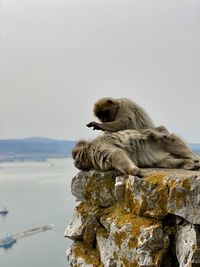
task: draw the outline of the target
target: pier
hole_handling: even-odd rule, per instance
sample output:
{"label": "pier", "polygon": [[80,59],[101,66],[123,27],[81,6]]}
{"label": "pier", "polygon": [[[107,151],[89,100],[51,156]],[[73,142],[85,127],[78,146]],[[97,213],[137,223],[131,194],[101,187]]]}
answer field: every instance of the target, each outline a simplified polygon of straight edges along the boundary
{"label": "pier", "polygon": [[27,230],[13,235],[7,235],[6,237],[2,238],[0,238],[0,247],[8,248],[12,246],[18,239],[24,238],[38,233],[46,231],[52,229],[53,225],[44,225],[39,227],[38,227]]}
{"label": "pier", "polygon": [[42,226],[31,229],[18,233],[14,235],[13,234],[13,238],[17,240],[23,238],[36,234],[42,232],[52,229],[53,225],[45,225],[43,226]]}

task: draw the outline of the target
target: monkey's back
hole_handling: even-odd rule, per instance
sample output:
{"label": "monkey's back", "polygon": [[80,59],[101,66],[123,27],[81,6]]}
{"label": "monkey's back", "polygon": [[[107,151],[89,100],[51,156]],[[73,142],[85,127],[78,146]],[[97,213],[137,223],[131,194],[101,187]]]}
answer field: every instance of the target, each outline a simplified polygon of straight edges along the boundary
{"label": "monkey's back", "polygon": [[122,99],[118,99],[119,107],[118,111],[116,115],[115,120],[121,119],[124,118],[124,125],[123,129],[136,129],[136,130],[148,128],[154,128],[155,126],[153,122],[150,117],[145,110],[133,101],[129,99],[125,98],[120,98]]}
{"label": "monkey's back", "polygon": [[112,155],[117,149],[121,149],[125,151],[128,155],[138,166],[143,167],[147,167],[152,166],[152,164],[156,163],[160,160],[163,160],[167,155],[167,153],[163,151],[159,144],[141,132],[136,130],[126,130],[112,133],[108,132],[98,137],[91,142],[91,147],[93,152],[94,162],[98,160],[98,161],[105,162],[105,158],[110,159]]}

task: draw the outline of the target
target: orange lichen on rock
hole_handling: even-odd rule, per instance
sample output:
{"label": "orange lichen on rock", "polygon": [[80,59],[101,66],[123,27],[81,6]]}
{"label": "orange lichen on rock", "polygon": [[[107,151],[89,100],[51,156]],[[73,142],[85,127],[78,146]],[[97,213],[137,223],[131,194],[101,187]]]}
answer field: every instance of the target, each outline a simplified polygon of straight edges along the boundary
{"label": "orange lichen on rock", "polygon": [[80,242],[76,241],[73,245],[73,249],[74,257],[78,259],[82,258],[83,259],[85,263],[90,264],[95,267],[100,266],[100,257],[99,253],[97,249],[93,249],[83,242]]}
{"label": "orange lichen on rock", "polygon": [[119,260],[121,260],[121,267],[138,267],[138,265],[136,261],[132,262],[134,261],[130,262],[125,258],[123,257]]}
{"label": "orange lichen on rock", "polygon": [[170,192],[170,198],[175,200],[175,208],[178,209],[182,208],[184,206],[187,199],[188,191],[190,191],[191,187],[190,183],[190,179],[187,177],[182,177],[182,179],[170,179],[168,180],[168,184]]}
{"label": "orange lichen on rock", "polygon": [[166,216],[168,212],[167,211],[168,188],[164,181],[166,174],[154,174],[150,175],[146,175],[142,181],[134,178],[134,180],[129,180],[127,183],[126,193],[125,198],[127,207],[130,207],[132,213],[138,215],[147,216],[155,218],[160,219]]}

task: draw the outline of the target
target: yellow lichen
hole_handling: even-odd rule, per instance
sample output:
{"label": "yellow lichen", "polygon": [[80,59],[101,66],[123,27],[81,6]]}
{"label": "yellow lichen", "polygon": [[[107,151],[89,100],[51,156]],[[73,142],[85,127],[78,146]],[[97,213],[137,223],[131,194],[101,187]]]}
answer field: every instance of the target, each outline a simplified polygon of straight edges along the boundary
{"label": "yellow lichen", "polygon": [[185,204],[186,199],[187,195],[187,190],[188,192],[191,188],[190,183],[190,179],[186,177],[185,179],[185,177],[180,180],[176,180],[174,179],[169,181],[168,184],[168,185],[170,189],[171,194],[171,198],[175,200],[175,205],[177,209],[178,209],[182,208]]}
{"label": "yellow lichen", "polygon": [[88,205],[84,203],[80,203],[76,208],[77,211],[80,215],[81,213],[81,215],[83,218],[88,217]]}
{"label": "yellow lichen", "polygon": [[100,266],[100,257],[99,253],[97,249],[93,249],[83,242],[76,242],[74,245],[73,249],[74,257],[78,259],[78,258],[82,258],[87,264],[90,264],[94,266],[95,267]]}
{"label": "yellow lichen", "polygon": [[185,190],[189,191],[191,189],[190,180],[188,177],[182,177],[182,179],[174,179],[176,178],[168,180],[168,185],[169,189],[171,189],[175,187],[179,187],[177,186],[181,187]]}
{"label": "yellow lichen", "polygon": [[[118,247],[121,248],[121,246],[125,238],[127,238],[128,242],[128,247],[131,248],[136,248],[138,245],[138,237],[140,233],[141,228],[145,227],[149,227],[153,225],[160,225],[160,223],[158,220],[144,217],[140,217],[135,215],[131,213],[127,213],[123,208],[122,206],[118,205],[117,205],[111,209],[107,209],[106,215],[105,213],[103,217],[105,221],[107,217],[108,218],[114,222],[119,230],[118,232],[115,232],[114,237],[115,242]],[[124,232],[123,228],[125,224],[131,225],[130,226],[130,233]]]}
{"label": "yellow lichen", "polygon": [[127,236],[126,232],[122,231],[118,231],[120,232],[115,232],[114,235],[115,244],[119,247],[120,250],[121,248],[121,246],[123,242]]}
{"label": "yellow lichen", "polygon": [[88,245],[93,246],[94,238],[95,240],[96,228],[95,230],[96,226],[96,225],[87,224],[83,235],[83,241],[88,244]]}
{"label": "yellow lichen", "polygon": [[146,181],[134,189],[139,192],[140,192],[140,198],[137,199],[134,195],[135,194],[131,192],[130,186],[128,183],[125,198],[126,202],[126,206],[130,207],[132,213],[136,214],[137,215],[144,215],[157,218],[160,219],[166,216],[168,212],[167,213],[168,186],[164,184],[164,180],[166,176],[166,174],[160,174],[162,173],[158,174],[146,175],[144,178],[145,180]]}
{"label": "yellow lichen", "polygon": [[194,251],[198,248],[197,247],[194,243],[192,246],[192,250]]}
{"label": "yellow lichen", "polygon": [[100,237],[107,239],[109,235],[108,231],[104,228],[103,229],[102,227],[98,229],[96,233],[97,236]]}
{"label": "yellow lichen", "polygon": [[151,183],[157,185],[163,185],[164,181],[164,180],[166,177],[166,173],[161,173],[157,174],[147,175],[143,178]]}
{"label": "yellow lichen", "polygon": [[188,191],[191,189],[190,180],[189,178],[185,178],[182,182],[181,184],[182,186],[183,187]]}
{"label": "yellow lichen", "polygon": [[121,267],[138,267],[138,265],[136,261],[132,262],[134,261],[131,262],[129,261],[124,257],[123,257],[119,260],[121,260]]}
{"label": "yellow lichen", "polygon": [[155,266],[161,266],[163,259],[165,255],[165,251],[166,250],[162,249],[160,250],[156,252],[155,251],[154,258],[154,262]]}
{"label": "yellow lichen", "polygon": [[102,179],[90,179],[86,187],[86,190],[85,197],[90,204],[101,206],[100,199],[100,193],[101,195],[103,191],[108,192],[114,190],[115,180],[112,176],[109,176],[105,178],[101,177],[100,178]]}

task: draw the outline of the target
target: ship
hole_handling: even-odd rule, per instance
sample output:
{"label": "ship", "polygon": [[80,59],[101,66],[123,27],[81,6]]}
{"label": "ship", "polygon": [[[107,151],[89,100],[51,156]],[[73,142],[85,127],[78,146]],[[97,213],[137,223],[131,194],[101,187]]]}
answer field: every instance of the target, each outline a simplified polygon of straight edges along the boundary
{"label": "ship", "polygon": [[4,207],[0,209],[0,214],[5,215],[9,214],[8,213],[8,209],[5,207]]}
{"label": "ship", "polygon": [[3,238],[1,239],[0,237],[0,247],[7,249],[12,247],[12,245],[16,243],[18,239],[24,238],[38,233],[46,231],[52,229],[53,225],[48,224],[46,225],[40,226],[32,229],[26,230],[22,232],[12,235],[7,235]]}
{"label": "ship", "polygon": [[17,240],[11,235],[6,235],[6,237],[5,237],[1,240],[0,241],[0,247],[2,247],[6,249],[11,248],[13,244],[17,242]]}

